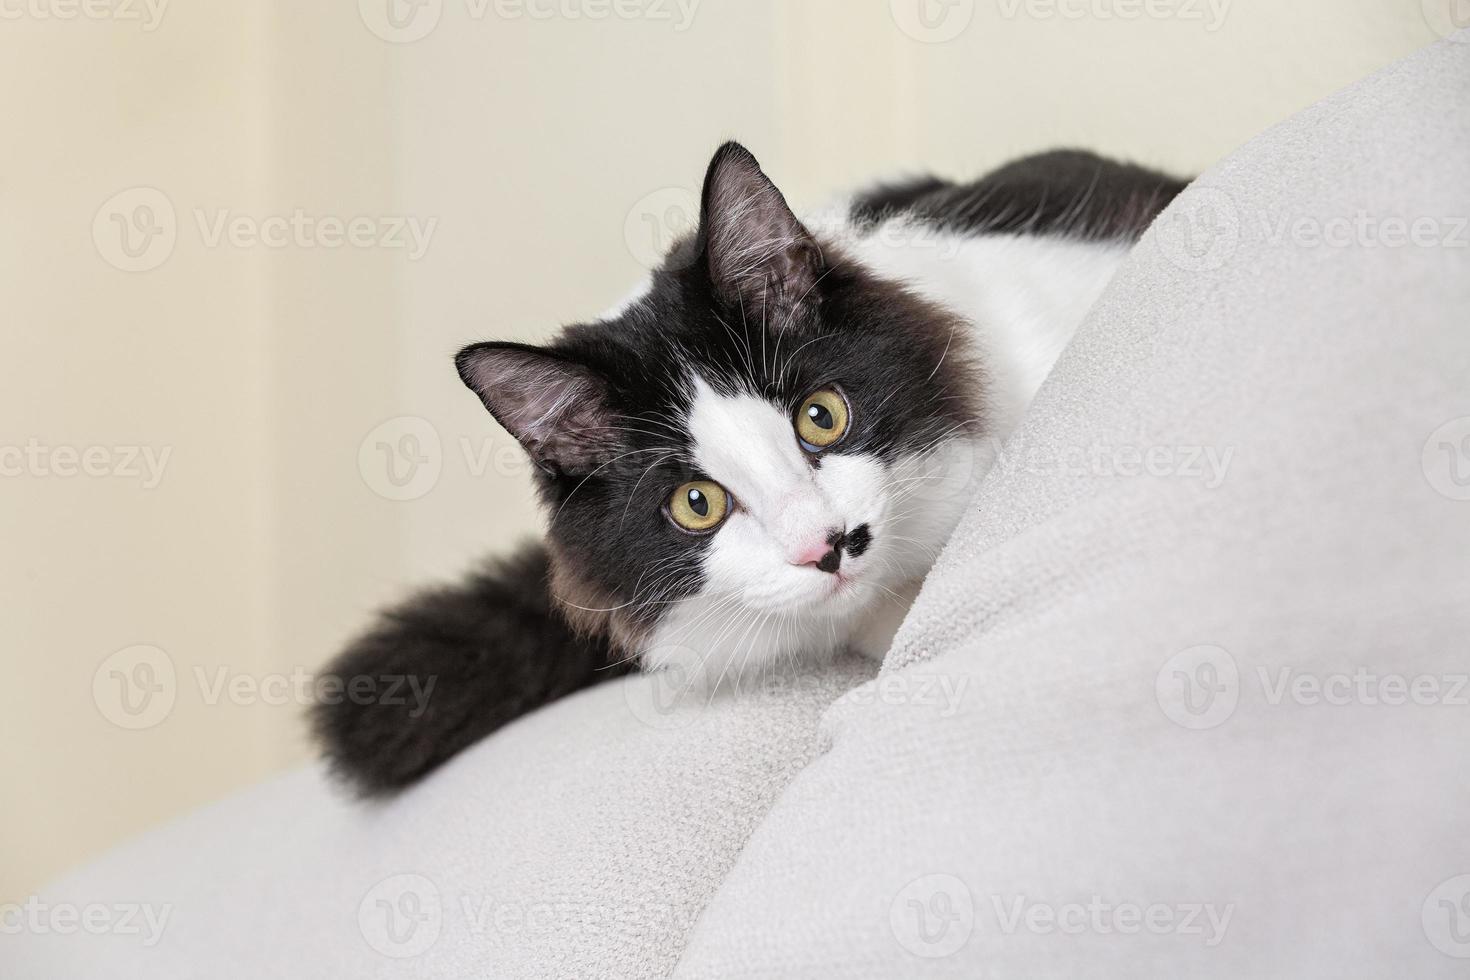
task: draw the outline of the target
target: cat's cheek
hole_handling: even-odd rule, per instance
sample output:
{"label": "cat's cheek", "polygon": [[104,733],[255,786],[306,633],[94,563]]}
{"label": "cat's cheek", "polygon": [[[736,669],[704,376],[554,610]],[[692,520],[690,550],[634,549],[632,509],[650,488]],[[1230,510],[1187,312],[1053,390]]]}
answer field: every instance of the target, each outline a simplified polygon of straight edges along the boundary
{"label": "cat's cheek", "polygon": [[993,441],[957,435],[922,456],[900,458],[893,464],[890,485],[894,488],[890,494],[891,525],[895,541],[890,553],[892,567],[908,578],[925,576],[966,511],[982,478],[995,463],[995,447]]}
{"label": "cat's cheek", "polygon": [[883,548],[888,489],[891,479],[888,467],[875,455],[833,453],[823,457],[821,466],[814,472],[821,494],[831,503],[845,530],[850,530],[867,524],[873,539],[870,551]]}
{"label": "cat's cheek", "polygon": [[743,604],[753,595],[759,595],[772,576],[787,570],[787,564],[781,550],[755,518],[748,514],[737,513],[714,535],[702,558],[704,586],[700,595],[711,597],[738,594]]}

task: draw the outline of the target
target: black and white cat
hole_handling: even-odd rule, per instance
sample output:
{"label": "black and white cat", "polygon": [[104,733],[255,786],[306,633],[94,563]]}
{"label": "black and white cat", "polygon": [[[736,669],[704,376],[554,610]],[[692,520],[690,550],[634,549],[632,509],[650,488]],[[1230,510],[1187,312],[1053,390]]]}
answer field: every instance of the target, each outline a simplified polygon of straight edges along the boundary
{"label": "black and white cat", "polygon": [[846,647],[881,658],[927,571],[961,516],[978,480],[1133,242],[1185,184],[1163,174],[1072,150],[1029,156],[966,185],[930,178],[877,188],[801,222],[746,149],[732,142],[718,149],[705,175],[698,232],[680,242],[630,300],[595,322],[571,326],[546,348],[491,341],[467,347],[455,358],[460,377],[531,456],[550,525],[544,548],[533,548],[389,611],[329,668],[339,675],[413,675],[436,682],[427,707],[343,703],[316,707],[314,725],[335,770],[367,795],[398,789],[508,721],[556,698],[633,668],[674,669],[704,692],[777,664],[818,660]]}

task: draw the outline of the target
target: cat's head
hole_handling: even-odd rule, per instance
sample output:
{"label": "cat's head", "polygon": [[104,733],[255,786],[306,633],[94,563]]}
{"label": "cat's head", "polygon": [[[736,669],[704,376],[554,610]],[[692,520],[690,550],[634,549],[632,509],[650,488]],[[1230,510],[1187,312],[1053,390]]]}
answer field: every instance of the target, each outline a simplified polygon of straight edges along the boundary
{"label": "cat's head", "polygon": [[641,295],[608,319],[571,326],[549,347],[486,342],[465,348],[456,358],[459,375],[532,457],[548,514],[553,593],[575,625],[608,633],[620,648],[652,667],[676,664],[707,677],[780,658],[827,653],[927,571],[968,498],[981,411],[980,386],[962,321],[844,257],[837,242],[817,238],[799,221],[748,150],[730,142],[717,151],[705,176],[698,232],[676,245]]}

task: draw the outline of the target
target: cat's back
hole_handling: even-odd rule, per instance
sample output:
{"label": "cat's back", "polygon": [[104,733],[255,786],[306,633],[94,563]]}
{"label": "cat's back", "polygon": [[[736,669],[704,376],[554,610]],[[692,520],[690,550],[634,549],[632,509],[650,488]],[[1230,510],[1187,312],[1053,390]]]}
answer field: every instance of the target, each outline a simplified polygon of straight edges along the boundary
{"label": "cat's back", "polygon": [[877,184],[854,195],[846,205],[846,220],[858,233],[869,232],[895,222],[924,225],[959,235],[1018,234],[1054,236],[1096,241],[1135,241],[1164,207],[1186,186],[1187,181],[1135,164],[1112,160],[1084,150],[1060,149],[1019,158],[969,182],[957,182],[934,176],[922,176]]}
{"label": "cat's back", "polygon": [[812,222],[817,236],[868,268],[951,310],[971,325],[992,385],[989,398],[998,428],[1005,429],[1017,419],[1086,314],[1113,277],[1129,249],[1188,182],[1154,170],[1078,150],[1057,150],[1017,159],[967,183],[925,175],[872,186],[817,213]]}

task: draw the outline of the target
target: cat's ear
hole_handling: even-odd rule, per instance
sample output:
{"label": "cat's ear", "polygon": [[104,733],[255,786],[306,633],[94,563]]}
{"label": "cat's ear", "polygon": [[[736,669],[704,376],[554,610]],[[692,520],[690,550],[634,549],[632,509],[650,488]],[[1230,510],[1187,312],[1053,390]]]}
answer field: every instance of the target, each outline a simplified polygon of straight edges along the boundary
{"label": "cat's ear", "polygon": [[605,379],[592,369],[550,351],[519,343],[478,343],[462,349],[455,359],[460,378],[475,392],[498,422],[519,441],[539,467],[553,474],[586,475],[616,456],[621,445],[610,402],[610,389]]}
{"label": "cat's ear", "polygon": [[742,304],[746,311],[759,310],[789,312],[809,298],[819,277],[823,259],[816,241],[793,213],[781,193],[764,173],[753,155],[737,142],[726,142],[715,154],[706,173],[702,196],[700,232],[709,273],[718,295],[727,302]]}

